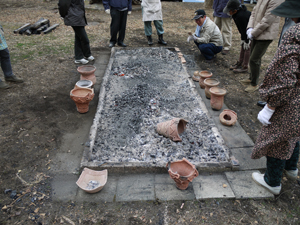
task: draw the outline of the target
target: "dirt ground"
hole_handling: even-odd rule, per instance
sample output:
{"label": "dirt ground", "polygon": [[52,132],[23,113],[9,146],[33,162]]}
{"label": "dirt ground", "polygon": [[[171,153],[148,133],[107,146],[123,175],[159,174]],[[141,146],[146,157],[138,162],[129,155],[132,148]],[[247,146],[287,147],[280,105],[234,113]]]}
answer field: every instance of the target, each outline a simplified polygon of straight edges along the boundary
{"label": "dirt ground", "polygon": [[[1,151],[0,166],[0,224],[166,224],[299,224],[300,208],[300,182],[283,179],[283,188],[281,194],[273,200],[256,200],[252,199],[238,200],[217,199],[198,201],[188,201],[162,202],[158,200],[154,202],[110,203],[101,203],[53,202],[51,198],[51,180],[54,174],[50,166],[51,161],[60,150],[63,134],[79,128],[85,116],[90,116],[96,106],[97,98],[91,106],[91,111],[87,114],[77,114],[74,102],[69,98],[69,93],[79,77],[74,64],[73,46],[74,36],[72,29],[64,26],[57,12],[57,1],[27,0],[0,0],[0,22],[3,26],[11,55],[14,73],[26,81],[22,84],[11,84],[11,88],[0,92],[0,146]],[[211,64],[206,64],[194,45],[186,43],[187,33],[195,30],[195,24],[191,19],[195,10],[204,7],[199,3],[163,2],[165,38],[169,47],[179,47],[185,55],[193,56],[200,67],[211,71],[228,91],[225,100],[227,107],[237,112],[239,122],[254,142],[261,127],[256,118],[260,108],[255,104],[259,99],[258,92],[250,94],[244,92],[244,87],[237,81],[247,77],[247,74],[233,74],[228,67],[238,59],[240,38],[235,25],[233,25],[233,45],[229,55],[224,56],[219,54],[216,61]],[[110,17],[103,11],[87,10],[87,19],[90,25],[86,29],[90,39],[93,54],[97,59],[103,49],[108,50]],[[147,47],[139,7],[134,7],[132,14],[128,18],[125,44],[131,47]],[[49,19],[51,24],[60,23],[59,27],[51,34],[25,36],[13,34],[13,30],[28,22],[33,23],[42,17]],[[276,50],[278,40],[274,40],[262,61],[261,79]],[[208,16],[212,15],[212,9],[207,9]],[[153,35],[155,43],[157,35]]]}

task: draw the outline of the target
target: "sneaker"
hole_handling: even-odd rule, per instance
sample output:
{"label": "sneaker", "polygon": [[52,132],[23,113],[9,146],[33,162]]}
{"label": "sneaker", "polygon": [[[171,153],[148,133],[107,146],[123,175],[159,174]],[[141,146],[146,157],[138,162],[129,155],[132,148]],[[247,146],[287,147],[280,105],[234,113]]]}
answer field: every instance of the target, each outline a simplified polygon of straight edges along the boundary
{"label": "sneaker", "polygon": [[223,55],[225,55],[229,54],[230,50],[224,50],[220,53]]}
{"label": "sneaker", "polygon": [[251,84],[251,80],[249,79],[242,79],[244,80],[240,80],[239,82],[244,85],[248,85]]}
{"label": "sneaker", "polygon": [[96,59],[92,56],[90,56],[86,59],[89,61],[94,61]]}
{"label": "sneaker", "polygon": [[259,86],[258,85],[254,86],[250,85],[245,89],[245,92],[251,93],[259,89]]}
{"label": "sneaker", "polygon": [[243,73],[248,72],[248,67],[242,67],[244,68],[239,68],[233,69],[233,72],[236,73]]}
{"label": "sneaker", "polygon": [[259,185],[265,188],[272,193],[272,194],[277,195],[280,193],[281,189],[281,183],[280,186],[272,187],[265,182],[264,178],[264,174],[261,174],[257,172],[253,172],[255,173],[252,173],[252,177],[255,182]]}
{"label": "sneaker", "polygon": [[238,68],[241,67],[242,63],[238,61],[235,63],[235,64],[230,66],[230,70],[233,70]]}
{"label": "sneaker", "polygon": [[0,89],[7,89],[11,87],[6,83],[7,82],[2,81],[0,81]]}
{"label": "sneaker", "polygon": [[298,175],[298,169],[294,170],[285,170],[286,176],[291,179],[296,180]]}
{"label": "sneaker", "polygon": [[89,61],[83,58],[84,59],[76,60],[75,59],[75,63],[78,64],[85,64],[89,63]]}
{"label": "sneaker", "polygon": [[5,80],[8,81],[18,83],[23,83],[24,82],[23,79],[19,78],[14,75],[13,75],[9,77],[5,77]]}

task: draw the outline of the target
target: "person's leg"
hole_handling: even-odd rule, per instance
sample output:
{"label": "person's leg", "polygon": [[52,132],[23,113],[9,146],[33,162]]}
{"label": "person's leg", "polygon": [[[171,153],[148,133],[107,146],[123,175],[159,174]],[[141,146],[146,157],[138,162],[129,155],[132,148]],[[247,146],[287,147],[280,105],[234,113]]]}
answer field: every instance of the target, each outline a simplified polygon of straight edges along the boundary
{"label": "person's leg", "polygon": [[117,10],[112,8],[113,9],[110,9],[111,20],[110,29],[111,39],[110,37],[110,42],[114,43],[113,44],[117,43],[117,35],[119,31],[120,23],[120,11]]}
{"label": "person's leg", "polygon": [[157,32],[158,37],[159,36],[163,34],[164,34],[163,23],[163,21],[161,20],[154,20],[154,24]]}
{"label": "person's leg", "polygon": [[127,20],[128,10],[124,11],[121,11],[120,14],[119,28],[119,32],[118,43],[123,43],[123,42],[125,38],[126,26]]}
{"label": "person's leg", "polygon": [[218,26],[221,31],[222,29],[222,20],[221,19],[223,18],[219,17],[214,17],[214,23]]}
{"label": "person's leg", "polygon": [[223,39],[223,50],[230,50],[231,46],[232,34],[232,19],[230,18],[221,18],[222,23],[221,27],[221,31]]}
{"label": "person's leg", "polygon": [[251,48],[250,48],[246,50],[244,50],[244,54],[243,61],[242,59],[243,65],[242,63],[243,68],[247,68],[248,69],[249,62],[251,50]]}
{"label": "person's leg", "polygon": [[8,48],[7,48],[3,50],[0,50],[0,61],[2,70],[4,74],[4,78],[11,77],[14,75],[12,69],[11,65],[10,56]]}
{"label": "person's leg", "polygon": [[75,34],[75,59],[77,60],[81,59],[85,57],[87,58],[92,55],[91,54],[90,47],[90,43],[84,26],[75,26],[77,27],[73,27]]}
{"label": "person's leg", "polygon": [[267,157],[267,169],[264,176],[264,179],[267,184],[272,187],[276,187],[281,185],[281,180],[283,172],[285,166],[286,160],[283,160],[271,157]]}
{"label": "person's leg", "polygon": [[152,26],[151,25],[152,21],[144,21],[144,27],[145,35],[147,36],[151,36],[152,34]]}
{"label": "person's leg", "polygon": [[222,51],[222,47],[220,46],[215,46],[215,45],[210,43],[206,44],[200,44],[196,43],[201,53],[205,58],[205,59],[210,60],[214,58],[215,54],[216,54]]}
{"label": "person's leg", "polygon": [[290,159],[287,160],[285,166],[285,170],[297,170],[297,164],[299,160],[299,142],[297,142],[292,155]]}

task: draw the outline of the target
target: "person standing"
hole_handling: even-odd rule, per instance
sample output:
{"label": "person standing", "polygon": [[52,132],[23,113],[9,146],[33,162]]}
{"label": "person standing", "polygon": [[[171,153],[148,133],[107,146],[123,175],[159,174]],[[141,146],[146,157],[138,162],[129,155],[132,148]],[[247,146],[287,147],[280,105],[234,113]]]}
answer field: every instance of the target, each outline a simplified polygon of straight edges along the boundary
{"label": "person standing", "polygon": [[296,24],[286,31],[272,61],[269,66],[262,84],[259,90],[261,98],[267,102],[263,109],[258,113],[258,120],[265,126],[263,126],[254,146],[251,157],[253,159],[257,159],[265,156],[267,159],[267,168],[264,174],[256,172],[252,173],[252,177],[255,182],[265,188],[273,194],[278,195],[281,190],[281,182],[283,171],[285,171],[288,178],[293,179],[297,179],[298,171],[297,164],[299,160],[300,122],[300,75],[299,71],[300,65],[300,0],[287,0],[272,11],[271,13],[278,16],[291,18]]}
{"label": "person standing", "polygon": [[214,0],[213,5],[213,11],[214,9],[213,15],[215,24],[218,26],[222,34],[223,42],[223,49],[221,53],[221,54],[225,55],[229,53],[231,47],[232,35],[232,21],[230,16],[223,12],[223,11],[227,4],[229,0]]}
{"label": "person standing", "polygon": [[64,17],[64,22],[66,26],[70,26],[73,28],[75,35],[74,51],[75,53],[75,63],[78,64],[86,64],[94,60],[94,58],[91,53],[90,47],[90,43],[86,32],[85,29],[86,24],[87,26],[87,21],[85,15],[85,13],[84,0],[71,0],[67,13]]}
{"label": "person standing", "polygon": [[22,83],[23,81],[23,79],[16,77],[13,72],[12,69],[10,58],[10,54],[8,48],[8,46],[4,37],[4,31],[2,26],[0,24],[0,58],[1,68],[4,74],[5,80],[5,81],[2,81],[0,78],[0,89],[7,89],[11,87],[5,82],[6,81],[13,82],[18,83]]}
{"label": "person standing", "polygon": [[164,31],[163,27],[162,14],[161,0],[142,0],[141,6],[142,8],[142,13],[144,25],[145,34],[147,37],[148,43],[149,45],[153,45],[152,36],[152,28],[151,24],[153,20],[157,33],[158,37],[158,43],[163,45],[167,45],[163,38]]}
{"label": "person standing", "polygon": [[265,0],[261,1],[258,1],[256,5],[253,9],[250,18],[247,28],[247,35],[250,40],[252,40],[251,48],[250,63],[250,78],[241,80],[240,83],[248,86],[245,90],[246,92],[251,93],[255,91],[259,88],[258,84],[261,64],[261,60],[271,42],[278,36],[280,19],[278,16],[271,14],[271,11],[281,4],[284,0]]}
{"label": "person standing", "polygon": [[132,0],[103,0],[103,5],[106,13],[111,15],[110,33],[111,35],[109,46],[110,47],[114,47],[116,43],[120,46],[122,47],[126,47],[128,45],[124,44],[124,43],[127,19],[127,14],[131,14],[132,8]]}

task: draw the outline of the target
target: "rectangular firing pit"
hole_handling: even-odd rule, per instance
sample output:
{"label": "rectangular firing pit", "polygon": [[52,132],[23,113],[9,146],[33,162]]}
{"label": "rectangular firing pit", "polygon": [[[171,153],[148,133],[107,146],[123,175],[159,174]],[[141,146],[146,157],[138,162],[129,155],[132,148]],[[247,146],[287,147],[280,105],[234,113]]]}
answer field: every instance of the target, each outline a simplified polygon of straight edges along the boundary
{"label": "rectangular firing pit", "polygon": [[[231,167],[229,152],[213,121],[209,116],[206,108],[191,79],[176,52],[170,50],[166,48],[151,48],[119,49],[113,48],[111,56],[101,87],[98,107],[90,133],[90,145],[85,150],[82,160],[81,167],[88,167],[97,169],[114,168],[147,168],[153,170],[165,168],[168,161],[174,161],[186,158],[198,168],[204,169],[225,168]],[[186,129],[180,136],[183,142],[174,142],[170,139],[158,134],[155,127],[159,123],[178,117],[189,121]]]}

